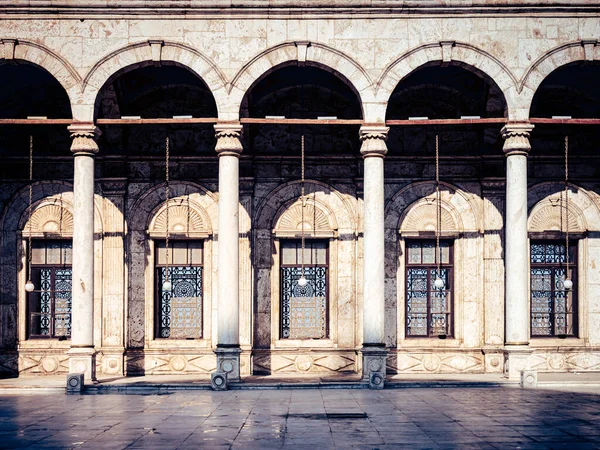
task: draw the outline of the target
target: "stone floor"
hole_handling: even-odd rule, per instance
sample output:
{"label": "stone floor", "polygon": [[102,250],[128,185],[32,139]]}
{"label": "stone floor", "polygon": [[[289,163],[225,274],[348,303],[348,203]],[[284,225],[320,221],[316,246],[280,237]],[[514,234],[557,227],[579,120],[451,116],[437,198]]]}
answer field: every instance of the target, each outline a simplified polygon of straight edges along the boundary
{"label": "stone floor", "polygon": [[[600,449],[600,390],[596,387],[564,387],[567,391],[502,387],[478,388],[411,388],[376,391],[353,389],[255,390],[218,392],[198,390],[159,395],[111,395],[17,394],[0,396],[0,448],[163,449],[261,448],[325,449],[329,448],[402,449]],[[334,415],[360,414],[368,417],[343,418]]]}

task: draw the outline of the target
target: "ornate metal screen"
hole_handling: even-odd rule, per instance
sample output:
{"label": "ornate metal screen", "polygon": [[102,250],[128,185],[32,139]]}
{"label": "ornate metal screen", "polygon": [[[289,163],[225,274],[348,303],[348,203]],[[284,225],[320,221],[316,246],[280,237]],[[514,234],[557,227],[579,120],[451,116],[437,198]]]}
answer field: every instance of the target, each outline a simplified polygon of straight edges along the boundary
{"label": "ornate metal screen", "polygon": [[164,243],[157,243],[157,295],[159,299],[157,306],[157,338],[187,339],[202,338],[203,332],[203,269],[202,265],[203,252],[202,243],[197,241],[179,241],[170,246],[169,263],[174,265],[169,266],[169,279],[172,284],[172,291],[163,291],[161,287],[166,278],[166,267],[161,266],[165,263],[166,254]]}
{"label": "ornate metal screen", "polygon": [[297,284],[302,274],[301,264],[302,258],[301,249],[296,241],[282,242],[281,295],[281,338],[298,339],[317,339],[326,338],[328,334],[327,318],[328,296],[327,242],[307,242],[305,252],[305,263],[304,274],[308,282],[304,287]]}
{"label": "ornate metal screen", "polygon": [[437,275],[435,243],[424,241],[409,241],[407,245],[406,294],[406,337],[415,337],[452,336],[452,287],[451,246],[449,242],[441,242],[442,257],[439,277],[444,281],[444,287],[439,289],[435,288],[434,281]]}
{"label": "ornate metal screen", "polygon": [[[531,284],[531,335],[539,337],[546,336],[576,336],[576,282],[571,292],[564,289],[564,283],[566,272],[566,253],[564,244],[553,242],[532,242],[530,256],[531,272],[530,276]],[[575,245],[569,250],[569,278],[575,282],[576,270]]]}
{"label": "ornate metal screen", "polygon": [[71,337],[72,279],[71,260],[72,244],[68,241],[33,241],[32,246],[32,280],[37,289],[28,294],[29,337]]}

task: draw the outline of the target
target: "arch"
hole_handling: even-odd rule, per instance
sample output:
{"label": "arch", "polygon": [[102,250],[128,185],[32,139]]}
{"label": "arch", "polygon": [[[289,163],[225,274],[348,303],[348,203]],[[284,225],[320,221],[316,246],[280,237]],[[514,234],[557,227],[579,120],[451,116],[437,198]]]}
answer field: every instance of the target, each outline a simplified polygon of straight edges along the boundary
{"label": "arch", "polygon": [[81,90],[81,78],[78,72],[69,64],[67,60],[55,52],[38,43],[26,40],[0,39],[1,44],[4,48],[4,52],[0,54],[0,59],[11,60],[11,59],[27,61],[36,65],[46,70],[53,76],[66,92],[69,98],[72,112],[79,98]]}
{"label": "arch", "polygon": [[[43,220],[45,215],[51,210],[41,210],[48,207],[55,206],[64,208],[65,212],[72,217],[73,213],[73,187],[71,183],[60,181],[40,181],[33,183],[32,196],[33,203],[32,204],[34,211],[32,215],[32,219],[36,220],[43,225],[48,222]],[[29,186],[27,185],[16,192],[8,203],[4,211],[0,220],[0,227],[4,232],[17,231],[21,230],[26,232],[25,227],[27,225],[29,217]],[[94,205],[94,233],[101,233],[103,228],[102,211],[101,205],[104,200],[101,196],[95,194]],[[42,229],[39,236],[44,236]],[[67,226],[68,222],[62,222]],[[68,220],[66,217],[62,220]],[[51,216],[48,220],[52,220]]]}
{"label": "arch", "polygon": [[186,45],[174,42],[162,41],[157,43],[153,41],[145,41],[129,45],[108,54],[94,65],[82,81],[83,101],[87,107],[88,120],[93,120],[93,110],[97,95],[106,82],[121,70],[132,70],[143,65],[158,64],[162,62],[173,62],[189,70],[205,82],[214,97],[219,113],[225,108],[227,95],[225,87],[227,83],[225,75],[210,59],[198,51]]}
{"label": "arch", "polygon": [[475,68],[495,83],[503,93],[509,113],[515,104],[518,95],[517,88],[517,79],[507,66],[494,56],[485,51],[466,43],[454,42],[451,46],[450,56],[444,52],[442,43],[432,43],[419,46],[405,53],[388,65],[381,74],[375,86],[377,99],[381,102],[388,102],[397,85],[412,72],[429,63],[436,62],[456,63],[467,66],[466,69]]}
{"label": "arch", "polygon": [[303,207],[301,199],[293,199],[284,204],[279,210],[274,221],[274,233],[279,237],[295,237],[304,230],[305,233],[313,237],[330,237],[334,236],[338,228],[336,219],[334,214],[328,206],[321,201],[309,197],[305,200],[304,211],[304,215],[302,211]]}
{"label": "arch", "polygon": [[[426,226],[431,219],[435,220],[435,207],[432,212],[427,210],[429,204],[435,204],[435,183],[431,180],[422,182],[412,183],[400,189],[388,202],[385,209],[385,229],[402,230],[412,224],[406,220],[412,221],[413,226],[421,224]],[[448,183],[440,182],[440,189],[442,205],[442,220],[446,214],[446,224],[450,227],[454,227],[456,232],[477,232],[482,229],[480,209],[477,203],[476,196]],[[417,210],[422,215],[427,214],[422,219],[417,216]]]}
{"label": "arch", "polygon": [[[329,224],[329,230],[322,230],[330,233],[333,230],[348,232],[356,230],[355,212],[348,199],[334,187],[325,183],[314,180],[305,180],[306,191],[305,195],[312,206],[314,212],[320,209],[322,214],[327,217]],[[283,225],[281,219],[286,217],[285,211],[289,211],[290,216],[286,218],[291,224],[295,221],[292,215],[301,210],[294,210],[298,203],[301,192],[301,181],[296,180],[281,185],[272,190],[264,199],[258,207],[255,217],[255,229],[276,230]],[[311,231],[313,225],[311,221]]]}
{"label": "arch", "polygon": [[[545,231],[560,231],[561,217],[560,212],[561,208],[560,203],[561,195],[564,195],[564,184],[556,182],[544,182],[532,186],[528,191],[528,231],[532,232]],[[570,188],[569,201],[569,230],[574,232],[595,231],[600,231],[600,195],[573,184],[569,184]]]}
{"label": "arch", "polygon": [[[528,117],[532,101],[536,92],[546,77],[559,68],[574,62],[587,60],[584,45],[584,41],[575,41],[558,46],[548,51],[532,63],[519,82],[517,86],[521,96],[520,100],[522,108],[525,108]],[[600,53],[600,46],[591,43],[592,47],[596,54]]]}
{"label": "arch", "polygon": [[32,207],[31,217],[29,217],[29,207],[25,215],[26,223],[21,223],[20,228],[25,235],[33,237],[45,237],[50,235],[63,236],[72,236],[73,232],[73,222],[72,205],[69,201],[67,206],[62,198],[62,194],[44,198]]}
{"label": "arch", "polygon": [[340,76],[356,94],[362,106],[365,102],[374,101],[372,89],[373,82],[367,71],[358,63],[346,54],[324,44],[313,42],[286,42],[265,50],[258,54],[239,70],[232,80],[229,89],[229,113],[238,116],[242,101],[247,92],[262,78],[283,64],[297,61],[303,63],[325,69]]}
{"label": "arch", "polygon": [[[189,198],[190,209],[193,213],[194,218],[190,217],[189,221],[192,232],[209,234],[215,231],[212,224],[218,223],[217,207],[218,203],[216,195],[203,186],[195,183],[178,181],[169,183],[171,199],[169,203],[180,209],[179,220],[174,221],[169,227],[171,231],[181,232],[173,229],[178,223],[182,225],[182,219],[185,223],[184,227],[187,228],[188,218],[187,202]],[[164,236],[166,222],[165,193],[166,183],[160,183],[148,189],[134,204],[127,212],[127,220],[131,230],[144,232],[148,231]],[[177,214],[173,217],[177,219]]]}

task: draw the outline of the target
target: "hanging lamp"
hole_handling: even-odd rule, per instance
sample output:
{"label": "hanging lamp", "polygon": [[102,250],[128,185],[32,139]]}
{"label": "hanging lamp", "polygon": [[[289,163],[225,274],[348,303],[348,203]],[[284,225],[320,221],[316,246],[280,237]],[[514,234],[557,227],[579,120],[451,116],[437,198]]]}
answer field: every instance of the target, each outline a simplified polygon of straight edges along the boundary
{"label": "hanging lamp", "polygon": [[308,284],[308,280],[305,276],[305,229],[304,231],[305,213],[306,202],[305,195],[305,146],[304,135],[302,135],[301,142],[301,276],[297,282],[300,287],[304,287]]}
{"label": "hanging lamp", "polygon": [[30,134],[29,145],[29,195],[28,234],[28,253],[27,257],[28,271],[28,278],[25,287],[26,292],[34,292],[35,287],[31,279],[32,255],[32,223],[31,219],[32,215],[32,194],[33,184],[32,186],[33,178],[33,138]]}
{"label": "hanging lamp", "polygon": [[170,280],[169,273],[169,197],[170,193],[169,178],[169,159],[170,155],[169,148],[169,139],[167,136],[165,145],[166,147],[166,155],[165,159],[166,163],[165,173],[166,185],[165,191],[166,211],[166,226],[165,249],[165,280],[163,283],[162,288],[163,292],[170,292],[172,289],[172,284]]}
{"label": "hanging lamp", "polygon": [[441,201],[439,185],[439,136],[436,134],[435,147],[435,161],[436,183],[436,263],[436,277],[434,283],[435,289],[443,289],[445,284],[441,276],[441,260],[442,258],[440,242],[441,224]]}
{"label": "hanging lamp", "polygon": [[[572,290],[573,286],[573,281],[569,277],[569,208],[568,185],[568,135],[564,138],[565,156],[565,180],[564,193],[565,201],[564,199],[565,223],[565,256],[566,264],[565,279],[563,285],[566,291]],[[562,195],[561,198],[562,201]]]}

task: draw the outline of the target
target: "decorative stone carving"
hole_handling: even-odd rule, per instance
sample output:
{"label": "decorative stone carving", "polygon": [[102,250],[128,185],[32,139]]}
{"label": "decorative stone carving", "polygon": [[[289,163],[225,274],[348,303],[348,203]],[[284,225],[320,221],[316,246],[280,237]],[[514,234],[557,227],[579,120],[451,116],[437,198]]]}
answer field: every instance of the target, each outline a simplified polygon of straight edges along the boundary
{"label": "decorative stone carving", "polygon": [[39,353],[22,352],[19,356],[19,373],[30,375],[53,375],[66,374],[68,371],[68,357],[62,353],[55,352],[51,354],[40,349]]}
{"label": "decorative stone carving", "polygon": [[266,352],[255,351],[254,358],[254,373],[327,373],[350,372],[354,371],[356,366],[355,353],[347,351],[346,352],[324,353],[313,352],[309,355],[290,352],[286,353],[265,351]]}
{"label": "decorative stone carving", "polygon": [[381,126],[361,126],[359,134],[361,142],[362,140],[361,150],[360,150],[363,157],[376,156],[383,157],[387,152],[387,148],[386,143],[389,127]]}
{"label": "decorative stone carving", "polygon": [[481,352],[473,351],[458,351],[454,350],[438,351],[424,351],[420,349],[397,352],[390,352],[387,359],[387,366],[390,371],[396,373],[483,373],[485,365],[483,356]]}
{"label": "decorative stone carving", "polygon": [[71,134],[72,141],[71,150],[75,155],[79,154],[94,155],[100,150],[96,141],[101,133],[99,129],[91,123],[77,123],[68,127],[68,129]]}
{"label": "decorative stone carving", "polygon": [[217,141],[215,150],[219,156],[229,155],[232,156],[238,156],[244,150],[241,142],[241,138],[243,130],[242,126],[238,124],[218,124],[214,126]]}
{"label": "decorative stone carving", "polygon": [[[437,227],[437,206],[434,202],[422,201],[411,207],[402,222],[401,233],[417,233],[421,231],[426,231],[435,232]],[[459,231],[452,215],[443,206],[441,209],[441,233],[455,233]]]}
{"label": "decorative stone carving", "polygon": [[164,43],[164,41],[160,40],[149,40],[148,43],[150,47],[151,53],[151,58],[155,65],[160,65],[160,64],[162,57],[162,50]]}
{"label": "decorative stone carving", "polygon": [[173,349],[162,351],[158,350],[139,352],[128,352],[126,355],[126,361],[127,373],[131,375],[140,374],[170,374],[174,373],[183,374],[209,374],[216,369],[215,356],[212,352],[206,353],[174,354]]}
{"label": "decorative stone carving", "polygon": [[[565,208],[560,205],[559,196],[564,194],[560,193],[554,199],[550,199],[539,203],[534,207],[530,214],[528,230],[532,232],[557,231],[566,231],[567,227],[566,220],[566,213]],[[581,232],[585,231],[579,219],[580,215],[579,211],[575,211],[572,205],[569,208],[568,228],[569,232]]]}
{"label": "decorative stone carving", "polygon": [[[211,225],[207,213],[195,202],[190,201],[188,196],[186,199],[180,197],[169,200],[169,234],[175,234],[180,233],[192,237],[208,237],[211,233]],[[163,204],[151,222],[148,231],[151,236],[164,236],[166,233],[166,204]]]}
{"label": "decorative stone carving", "polygon": [[529,140],[530,134],[534,127],[534,125],[527,123],[515,123],[511,124],[508,124],[503,127],[501,131],[502,136],[505,140],[503,150],[506,155],[518,154],[527,155],[531,148]]}
{"label": "decorative stone carving", "polygon": [[297,41],[299,42],[295,42],[295,44],[297,48],[297,60],[301,65],[306,62],[307,58],[307,52],[308,48],[311,44],[310,41]]}
{"label": "decorative stone carving", "polygon": [[306,234],[320,236],[328,236],[333,235],[334,231],[337,227],[333,214],[326,211],[319,205],[316,205],[311,201],[307,199],[304,208],[304,222],[302,222],[303,217],[302,204],[300,199],[284,211],[277,221],[275,228],[275,233],[279,236],[295,236],[299,235],[303,229]]}
{"label": "decorative stone carving", "polygon": [[60,200],[52,198],[44,201],[38,206],[34,210],[29,221],[23,226],[23,233],[28,236],[30,232],[32,237],[43,237],[49,235],[71,236],[73,232],[73,215],[65,206],[60,204]]}

